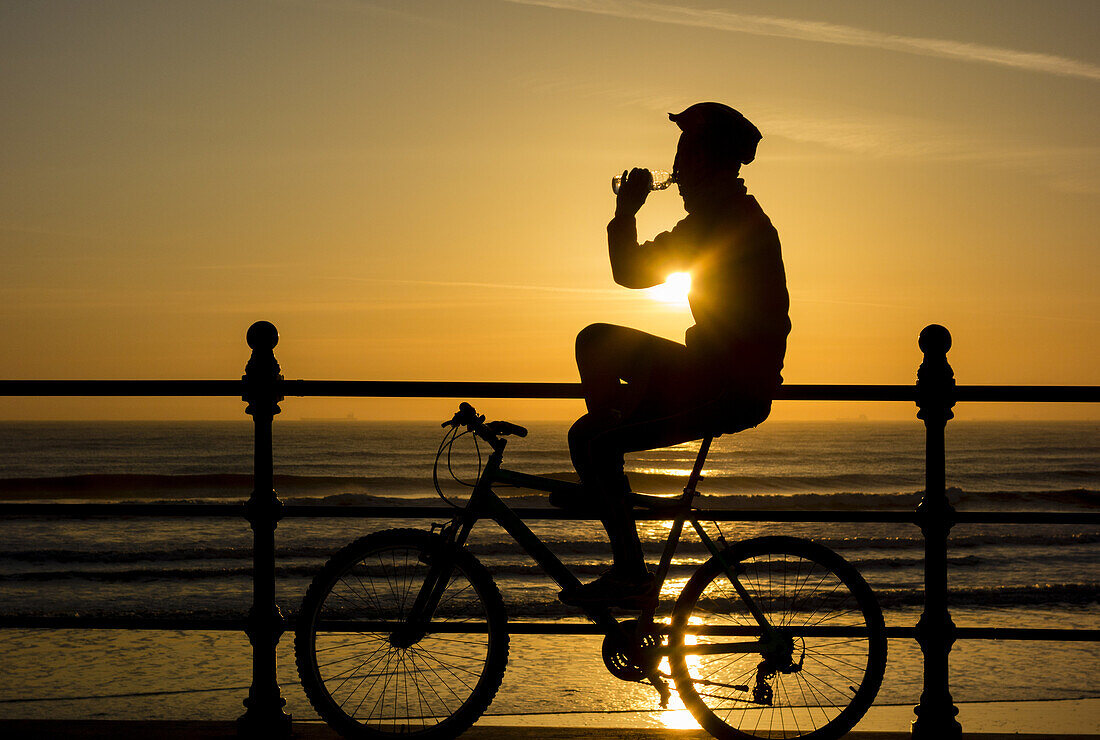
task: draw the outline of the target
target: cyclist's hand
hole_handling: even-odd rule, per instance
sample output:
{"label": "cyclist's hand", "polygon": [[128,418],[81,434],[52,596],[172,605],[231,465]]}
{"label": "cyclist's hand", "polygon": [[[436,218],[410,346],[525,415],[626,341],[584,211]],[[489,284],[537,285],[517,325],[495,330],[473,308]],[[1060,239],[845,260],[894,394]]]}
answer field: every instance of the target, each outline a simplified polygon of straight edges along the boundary
{"label": "cyclist's hand", "polygon": [[634,168],[628,172],[624,171],[622,181],[616,199],[616,216],[628,216],[633,217],[645,202],[652,187],[652,176],[648,169],[640,168]]}
{"label": "cyclist's hand", "polygon": [[455,427],[467,424],[479,417],[471,405],[465,402],[461,402],[459,409],[449,421],[446,421],[441,424],[442,427]]}

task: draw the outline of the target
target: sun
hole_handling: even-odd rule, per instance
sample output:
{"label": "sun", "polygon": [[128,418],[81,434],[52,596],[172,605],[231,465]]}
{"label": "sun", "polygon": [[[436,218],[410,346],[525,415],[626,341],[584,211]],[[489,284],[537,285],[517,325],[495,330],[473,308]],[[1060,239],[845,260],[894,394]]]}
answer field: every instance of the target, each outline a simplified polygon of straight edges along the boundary
{"label": "sun", "polygon": [[663,284],[648,289],[648,296],[655,300],[673,305],[682,306],[688,305],[688,296],[691,285],[691,277],[689,273],[683,272],[677,272],[669,275]]}

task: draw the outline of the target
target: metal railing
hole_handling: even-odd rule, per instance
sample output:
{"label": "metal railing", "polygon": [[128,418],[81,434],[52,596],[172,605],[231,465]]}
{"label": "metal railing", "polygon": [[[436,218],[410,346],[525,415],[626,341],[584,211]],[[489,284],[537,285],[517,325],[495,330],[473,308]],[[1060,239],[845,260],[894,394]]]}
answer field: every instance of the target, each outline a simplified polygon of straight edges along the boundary
{"label": "metal railing", "polygon": [[[285,505],[275,495],[271,425],[285,397],[397,397],[582,399],[578,383],[351,381],[284,380],[273,352],[279,337],[274,325],[260,321],[248,328],[247,342],[252,352],[241,380],[185,381],[0,380],[0,396],[241,396],[254,423],[254,482],[251,496],[245,504],[132,504],[0,503],[0,516],[43,515],[63,517],[130,516],[244,517],[253,529],[253,604],[246,619],[163,619],[75,617],[0,618],[0,628],[181,629],[244,629],[253,647],[252,682],[239,725],[242,735],[289,737],[290,721],[276,676],[276,647],[288,624],[276,601],[275,528],[283,517],[449,518],[453,512],[448,507]],[[700,518],[722,521],[785,522],[866,522],[911,524],[920,528],[925,540],[924,609],[915,627],[887,627],[888,637],[916,639],[924,656],[923,688],[912,729],[915,739],[960,738],[961,729],[949,687],[948,660],[955,639],[1100,641],[1100,630],[955,627],[948,608],[947,549],[949,532],[956,523],[1100,525],[1100,514],[1045,512],[956,512],[946,497],[944,432],[956,402],[1100,402],[1100,386],[957,386],[946,356],[952,341],[946,328],[931,324],[920,333],[919,346],[924,356],[914,385],[783,385],[776,400],[914,402],[926,430],[925,491],[921,502],[913,512],[756,510],[751,512],[703,511]],[[592,624],[509,623],[509,631],[519,634],[600,634]],[[558,510],[531,508],[515,510],[526,519],[572,519],[588,517]],[[662,519],[658,512],[639,514],[640,519]]]}

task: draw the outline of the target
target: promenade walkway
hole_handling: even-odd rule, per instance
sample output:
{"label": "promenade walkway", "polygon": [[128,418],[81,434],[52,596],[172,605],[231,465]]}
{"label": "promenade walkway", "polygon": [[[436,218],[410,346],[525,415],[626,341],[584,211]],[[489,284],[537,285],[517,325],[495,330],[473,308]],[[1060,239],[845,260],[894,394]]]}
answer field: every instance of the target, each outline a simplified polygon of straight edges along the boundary
{"label": "promenade walkway", "polygon": [[[8,740],[132,740],[152,738],[159,740],[237,740],[236,725],[232,722],[187,721],[47,720],[0,720],[0,736]],[[710,736],[701,730],[594,728],[500,727],[474,727],[462,736],[464,740],[709,740]],[[974,740],[1096,740],[1100,735],[964,733],[963,738]],[[295,740],[340,740],[340,736],[322,723],[296,723],[293,736]],[[904,732],[857,732],[848,735],[851,740],[906,740],[911,736]]]}

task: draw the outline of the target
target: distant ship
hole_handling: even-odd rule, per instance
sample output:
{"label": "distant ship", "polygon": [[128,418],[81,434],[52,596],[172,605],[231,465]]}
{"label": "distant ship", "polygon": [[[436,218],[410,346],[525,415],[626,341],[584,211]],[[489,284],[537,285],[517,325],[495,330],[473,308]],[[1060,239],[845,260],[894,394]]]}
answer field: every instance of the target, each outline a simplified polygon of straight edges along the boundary
{"label": "distant ship", "polygon": [[349,413],[343,417],[302,417],[298,420],[312,422],[332,422],[357,421],[357,419],[353,413]]}

